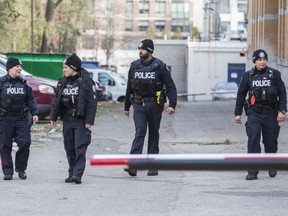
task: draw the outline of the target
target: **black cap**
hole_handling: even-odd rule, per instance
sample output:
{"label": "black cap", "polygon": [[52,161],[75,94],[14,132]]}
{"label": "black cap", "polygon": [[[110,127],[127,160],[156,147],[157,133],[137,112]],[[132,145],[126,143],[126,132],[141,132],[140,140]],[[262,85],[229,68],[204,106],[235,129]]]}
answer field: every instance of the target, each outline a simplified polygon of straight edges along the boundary
{"label": "black cap", "polygon": [[268,56],[265,50],[261,49],[257,49],[259,50],[255,50],[253,53],[253,63],[255,63],[257,59],[262,58],[266,58],[268,61]]}
{"label": "black cap", "polygon": [[81,67],[81,60],[76,54],[72,54],[72,55],[65,59],[63,63],[67,65],[71,68],[76,71],[80,71]]}
{"label": "black cap", "polygon": [[141,48],[146,50],[152,54],[154,50],[154,44],[152,40],[150,39],[145,39],[143,40],[139,43],[138,48],[139,49]]}
{"label": "black cap", "polygon": [[12,68],[18,65],[22,65],[22,62],[18,59],[13,57],[9,57],[6,63],[6,71],[7,71]]}

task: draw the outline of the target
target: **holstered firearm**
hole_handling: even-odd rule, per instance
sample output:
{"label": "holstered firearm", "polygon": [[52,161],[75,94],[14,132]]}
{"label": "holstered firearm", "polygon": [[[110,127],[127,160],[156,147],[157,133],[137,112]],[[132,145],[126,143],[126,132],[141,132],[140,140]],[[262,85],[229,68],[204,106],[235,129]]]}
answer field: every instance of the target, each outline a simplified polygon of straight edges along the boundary
{"label": "holstered firearm", "polygon": [[29,108],[24,108],[26,109],[22,109],[20,112],[20,116],[23,118],[27,118],[26,117],[29,112]]}
{"label": "holstered firearm", "polygon": [[250,105],[248,100],[246,100],[245,99],[244,106],[245,115],[248,116],[248,109],[251,108],[251,105]]}

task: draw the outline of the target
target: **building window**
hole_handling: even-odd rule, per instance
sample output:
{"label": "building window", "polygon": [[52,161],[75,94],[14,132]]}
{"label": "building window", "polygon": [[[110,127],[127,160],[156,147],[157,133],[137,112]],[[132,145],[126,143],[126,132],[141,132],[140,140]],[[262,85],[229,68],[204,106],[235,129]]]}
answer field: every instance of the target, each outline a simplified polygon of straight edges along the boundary
{"label": "building window", "polygon": [[112,6],[111,4],[111,0],[103,0],[101,3],[101,7],[105,10],[110,10]]}
{"label": "building window", "polygon": [[189,4],[187,3],[172,3],[172,19],[176,19],[181,18],[179,19],[187,18],[188,20],[189,16]]}
{"label": "building window", "polygon": [[159,15],[165,15],[166,13],[166,3],[165,1],[163,2],[156,2],[155,5],[155,13]]}
{"label": "building window", "polygon": [[220,7],[220,13],[230,13],[230,0],[221,0]]}
{"label": "building window", "polygon": [[244,3],[238,3],[238,12],[246,12],[247,10],[247,2],[246,4]]}
{"label": "building window", "polygon": [[156,20],[155,23],[155,29],[157,32],[161,32],[165,27],[165,21],[163,20]]}
{"label": "building window", "polygon": [[133,22],[131,20],[127,20],[125,23],[125,30],[128,31],[132,31],[133,29]]}
{"label": "building window", "polygon": [[133,12],[133,1],[126,1],[126,14],[132,14]]}
{"label": "building window", "polygon": [[145,1],[143,0],[139,2],[139,14],[149,14],[149,1]]}
{"label": "building window", "polygon": [[223,33],[231,31],[230,30],[230,22],[221,22],[220,27],[220,32]]}
{"label": "building window", "polygon": [[139,23],[139,31],[146,31],[146,30],[148,27],[149,22],[146,20],[140,20]]}
{"label": "building window", "polygon": [[189,32],[189,4],[187,3],[172,3],[172,24],[171,29],[172,31],[176,31],[177,28],[180,28],[182,32]]}
{"label": "building window", "polygon": [[173,21],[172,19],[172,24],[171,29],[173,32],[176,31],[177,28],[180,28],[181,30],[181,32],[189,32],[189,24],[188,20],[182,19],[174,19]]}

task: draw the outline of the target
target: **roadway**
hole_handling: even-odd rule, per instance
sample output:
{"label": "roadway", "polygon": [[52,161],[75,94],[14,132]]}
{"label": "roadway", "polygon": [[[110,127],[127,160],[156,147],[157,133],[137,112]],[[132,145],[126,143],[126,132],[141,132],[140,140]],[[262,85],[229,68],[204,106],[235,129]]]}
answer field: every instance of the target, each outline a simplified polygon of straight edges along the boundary
{"label": "roadway", "polygon": [[[101,168],[89,165],[89,158],[96,154],[123,154],[128,153],[134,136],[134,127],[132,117],[128,118],[123,115],[123,106],[115,103],[113,107],[100,105],[92,135],[92,142],[87,152],[87,167],[82,179],[83,183],[79,185],[63,183],[67,175],[67,164],[61,136],[61,124],[57,126],[56,130],[51,128],[47,122],[33,126],[33,141],[27,173],[29,179],[22,181],[15,174],[13,181],[0,181],[2,195],[0,199],[1,215],[42,216],[54,215],[65,216],[123,215],[184,216],[193,215],[206,216],[229,215],[233,216],[252,215],[287,215],[288,181],[288,171],[279,171],[275,178],[270,178],[267,171],[260,171],[257,181],[245,181],[246,171],[159,171],[159,175],[154,177],[148,177],[145,171],[139,171],[137,177],[131,177],[120,167]],[[180,102],[175,115],[169,116],[164,113],[160,133],[160,153],[165,154],[218,153],[246,153],[246,143],[245,126],[235,124],[233,120],[234,100],[209,102]],[[288,152],[288,143],[287,122],[283,122],[279,139],[279,152],[284,153]],[[143,149],[146,153],[147,146]]]}

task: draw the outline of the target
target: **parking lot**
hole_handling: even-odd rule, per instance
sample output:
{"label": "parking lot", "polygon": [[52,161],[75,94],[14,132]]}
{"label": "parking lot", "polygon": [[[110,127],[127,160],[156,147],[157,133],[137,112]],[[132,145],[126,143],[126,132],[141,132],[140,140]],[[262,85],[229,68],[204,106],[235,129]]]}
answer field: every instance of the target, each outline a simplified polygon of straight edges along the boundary
{"label": "parking lot", "polygon": [[[44,121],[33,127],[33,141],[27,173],[29,179],[22,181],[15,175],[13,181],[0,181],[2,195],[0,199],[1,215],[45,215],[79,215],[83,216],[106,215],[153,215],[157,216],[200,215],[229,215],[233,216],[252,215],[286,215],[287,210],[288,186],[288,173],[280,170],[276,178],[269,178],[267,171],[261,171],[256,181],[245,181],[246,171],[160,171],[158,176],[148,177],[145,171],[139,171],[137,177],[131,177],[119,167],[103,168],[90,166],[89,159],[95,154],[125,154],[129,152],[134,135],[134,128],[132,116],[128,118],[123,115],[123,104],[110,102],[100,103],[95,125],[92,129],[92,141],[87,153],[87,166],[83,178],[83,183],[79,185],[63,183],[67,175],[67,163],[63,146],[60,121],[56,128],[51,128],[48,121]],[[160,154],[210,153],[246,153],[246,137],[244,124],[238,125],[233,122],[234,101],[210,101],[208,102],[179,102],[175,115],[169,116],[164,112],[160,133]],[[288,126],[287,121],[282,124],[279,140],[279,152],[288,152]]]}

